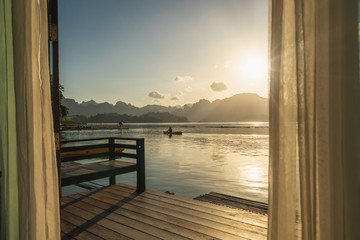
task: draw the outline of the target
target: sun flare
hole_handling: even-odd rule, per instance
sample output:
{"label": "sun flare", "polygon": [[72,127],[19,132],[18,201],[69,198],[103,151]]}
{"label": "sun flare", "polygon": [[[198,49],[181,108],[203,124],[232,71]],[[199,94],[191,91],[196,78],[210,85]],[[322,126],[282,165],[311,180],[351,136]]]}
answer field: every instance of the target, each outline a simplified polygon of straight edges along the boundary
{"label": "sun flare", "polygon": [[243,79],[247,81],[254,81],[256,82],[261,81],[265,81],[267,78],[267,61],[265,57],[255,56],[249,56],[247,57],[242,59],[239,63],[239,72],[242,78]]}

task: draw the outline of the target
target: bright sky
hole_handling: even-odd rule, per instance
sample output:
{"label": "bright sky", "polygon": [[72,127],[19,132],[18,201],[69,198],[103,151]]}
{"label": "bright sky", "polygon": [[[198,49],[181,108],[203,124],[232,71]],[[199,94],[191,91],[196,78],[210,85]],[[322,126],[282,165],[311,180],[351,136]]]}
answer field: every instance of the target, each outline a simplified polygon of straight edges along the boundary
{"label": "bright sky", "polygon": [[251,92],[267,97],[268,89],[267,76],[268,0],[96,0],[59,0],[60,83],[65,86],[65,96],[81,102],[91,100],[114,103],[120,100],[140,107],[148,104],[177,105],[196,102],[200,99],[214,100],[229,97],[238,93]]}

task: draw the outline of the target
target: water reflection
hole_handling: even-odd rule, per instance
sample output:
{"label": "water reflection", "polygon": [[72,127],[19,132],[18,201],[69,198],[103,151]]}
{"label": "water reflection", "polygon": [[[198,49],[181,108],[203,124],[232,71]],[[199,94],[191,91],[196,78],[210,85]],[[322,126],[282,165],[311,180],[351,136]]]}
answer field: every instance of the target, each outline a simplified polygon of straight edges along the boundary
{"label": "water reflection", "polygon": [[[102,137],[138,137],[145,138],[146,164],[146,178],[147,188],[164,192],[169,191],[185,197],[194,197],[212,191],[248,198],[260,201],[267,201],[268,163],[268,132],[267,125],[259,123],[253,124],[246,123],[218,124],[172,124],[174,131],[182,131],[184,135],[174,135],[170,138],[162,133],[169,125],[162,124],[141,125],[129,124],[130,129],[122,131],[116,130],[76,131],[62,132],[62,138],[71,139]],[[135,184],[136,177],[134,173],[118,176],[116,180],[130,184]],[[98,181],[107,185],[107,179]],[[65,191],[69,192],[74,191],[69,186]]]}
{"label": "water reflection", "polygon": [[264,187],[263,179],[264,175],[263,168],[258,164],[254,165],[252,165],[240,168],[239,166],[238,171],[244,174],[244,179],[247,181],[248,185],[254,188],[259,188]]}
{"label": "water reflection", "polygon": [[226,164],[226,154],[222,153],[218,153],[214,152],[216,153],[213,152],[211,156],[211,159],[216,162],[221,163],[222,165]]}

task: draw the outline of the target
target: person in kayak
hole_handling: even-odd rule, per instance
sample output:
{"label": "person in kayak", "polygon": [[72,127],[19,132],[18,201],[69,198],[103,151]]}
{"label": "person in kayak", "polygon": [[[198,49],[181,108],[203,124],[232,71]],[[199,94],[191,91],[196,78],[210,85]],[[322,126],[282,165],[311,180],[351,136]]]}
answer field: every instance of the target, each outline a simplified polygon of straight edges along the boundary
{"label": "person in kayak", "polygon": [[171,125],[168,130],[169,134],[172,135],[172,130]]}

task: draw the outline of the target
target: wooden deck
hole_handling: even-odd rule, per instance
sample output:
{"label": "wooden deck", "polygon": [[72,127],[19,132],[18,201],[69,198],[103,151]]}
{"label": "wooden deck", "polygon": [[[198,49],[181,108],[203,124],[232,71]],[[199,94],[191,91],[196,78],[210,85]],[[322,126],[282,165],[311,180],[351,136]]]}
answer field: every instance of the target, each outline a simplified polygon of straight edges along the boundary
{"label": "wooden deck", "polygon": [[62,234],[62,239],[145,239],[217,239],[266,239],[267,229],[267,216],[239,209],[234,209],[205,202],[184,198],[174,195],[148,190],[140,194],[136,193],[136,187],[123,184],[117,184],[108,187],[95,189],[62,198],[61,220]]}

